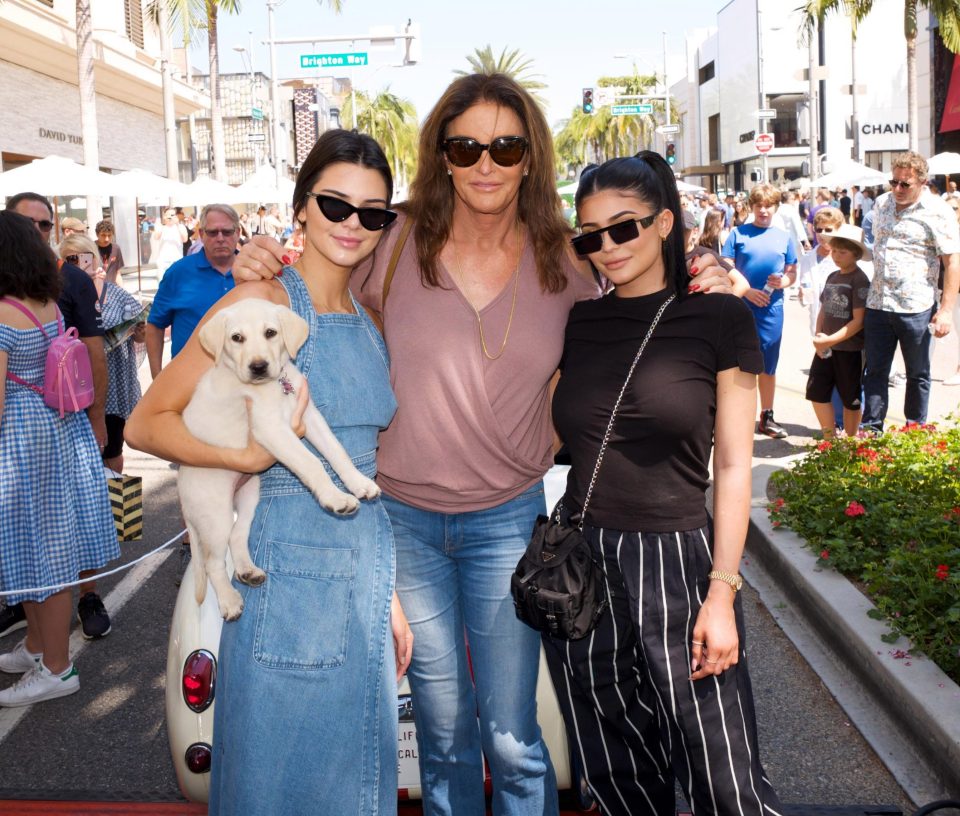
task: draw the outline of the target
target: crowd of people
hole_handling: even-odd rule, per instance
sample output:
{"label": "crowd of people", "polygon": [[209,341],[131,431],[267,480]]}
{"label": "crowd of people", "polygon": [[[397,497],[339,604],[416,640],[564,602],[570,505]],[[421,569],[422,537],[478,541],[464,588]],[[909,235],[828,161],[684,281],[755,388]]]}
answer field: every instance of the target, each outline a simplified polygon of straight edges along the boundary
{"label": "crowd of people", "polygon": [[[67,652],[72,583],[119,554],[101,464],[122,467],[122,442],[175,463],[261,474],[261,495],[249,541],[253,561],[269,575],[262,587],[239,585],[246,612],[224,626],[219,651],[210,813],[396,812],[396,682],[406,672],[413,695],[425,813],[484,814],[483,763],[489,766],[496,814],[556,814],[559,802],[553,765],[538,725],[535,692],[542,646],[585,782],[604,815],[672,813],[675,780],[698,812],[762,816],[782,810],[761,763],[746,655],[739,569],[749,518],[753,435],[786,436],[773,413],[786,290],[797,282],[810,316],[812,366],[806,393],[823,434],[883,428],[891,361],[899,343],[907,369],[906,420],[925,423],[930,385],[930,340],[952,331],[960,282],[960,240],[955,209],[926,187],[926,163],[912,152],[894,158],[890,193],[817,191],[813,200],[760,183],[745,196],[679,196],[670,165],[649,150],[584,169],[576,195],[577,233],[566,224],[556,189],[551,134],[539,105],[517,82],[496,74],[459,77],[447,88],[421,127],[417,173],[408,201],[393,209],[391,165],[373,138],[344,130],[324,132],[298,171],[289,225],[275,207],[244,216],[225,204],[208,205],[192,223],[171,207],[154,230],[161,281],[148,316],[116,281],[122,261],[109,221],[96,225],[96,244],[79,232],[50,251],[52,209],[40,195],[13,197],[0,217],[0,368],[27,382],[0,380],[0,591],[9,592],[6,622],[19,601],[27,634],[0,663],[22,679],[0,692],[0,706],[25,705],[77,692],[80,677]],[[309,323],[309,338],[296,359],[313,397],[360,471],[376,478],[384,493],[349,517],[334,517],[252,438],[245,449],[220,448],[194,439],[181,418],[198,380],[213,364],[195,331],[217,311],[251,297],[289,306]],[[514,615],[509,579],[545,506],[543,480],[561,442],[572,462],[559,515],[580,527],[605,578],[610,607],[587,639],[569,642],[528,628]],[[44,350],[62,315],[89,348],[98,395],[87,411],[57,417],[38,395]],[[139,396],[134,344],[144,341],[154,384]],[[103,332],[130,319],[142,324],[109,351]],[[715,512],[709,525],[704,502],[712,456]]]}

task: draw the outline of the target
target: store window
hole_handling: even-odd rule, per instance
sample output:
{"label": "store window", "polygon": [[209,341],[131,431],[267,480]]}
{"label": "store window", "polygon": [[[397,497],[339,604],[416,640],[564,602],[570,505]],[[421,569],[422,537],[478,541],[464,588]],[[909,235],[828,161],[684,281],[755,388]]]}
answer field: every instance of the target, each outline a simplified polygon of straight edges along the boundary
{"label": "store window", "polygon": [[144,45],[142,0],[124,0],[124,7],[125,27],[127,38],[137,46],[143,49]]}
{"label": "store window", "polygon": [[715,77],[715,65],[714,61],[711,61],[699,69],[699,84],[702,85]]}
{"label": "store window", "polygon": [[708,118],[708,159],[710,163],[719,161],[720,157],[720,117],[718,113]]}

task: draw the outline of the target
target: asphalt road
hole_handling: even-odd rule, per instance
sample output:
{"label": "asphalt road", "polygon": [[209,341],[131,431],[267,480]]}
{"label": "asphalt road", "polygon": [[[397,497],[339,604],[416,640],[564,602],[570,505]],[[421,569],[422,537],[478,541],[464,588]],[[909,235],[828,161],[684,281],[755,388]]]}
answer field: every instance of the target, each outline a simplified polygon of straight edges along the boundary
{"label": "asphalt road", "polygon": [[[85,644],[76,659],[83,685],[77,695],[19,710],[0,710],[0,799],[53,798],[171,802],[179,797],[166,740],[163,697],[166,642],[180,565],[173,547],[137,567],[132,579],[127,573],[102,580],[101,592],[113,617],[113,632],[105,639]],[[899,806],[906,814],[913,810],[907,797],[761,603],[749,586],[744,593],[748,632],[748,649],[759,721],[762,756],[768,774],[784,802],[828,804],[858,803]],[[757,438],[757,459],[778,458],[802,447],[815,423],[809,406],[802,399],[803,370],[812,355],[800,306],[789,301],[777,419],[791,431],[790,439],[778,441]],[[125,472],[144,476],[145,541],[122,545],[123,561],[131,561],[179,532],[173,471],[164,463],[131,451]],[[960,390],[935,386],[933,418],[945,416],[956,404]],[[934,367],[935,378],[951,374],[957,348],[939,342]],[[13,648],[19,634],[0,639],[0,650]],[[894,392],[893,404],[902,403],[902,388]],[[0,675],[0,686],[5,687],[15,678]],[[74,645],[84,643],[75,631]]]}

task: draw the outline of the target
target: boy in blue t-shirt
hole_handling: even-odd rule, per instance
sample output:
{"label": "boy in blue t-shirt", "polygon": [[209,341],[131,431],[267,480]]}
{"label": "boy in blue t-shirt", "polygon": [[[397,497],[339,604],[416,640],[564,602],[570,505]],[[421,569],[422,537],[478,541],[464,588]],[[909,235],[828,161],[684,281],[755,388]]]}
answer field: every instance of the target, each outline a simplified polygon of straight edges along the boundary
{"label": "boy in blue t-shirt", "polygon": [[758,378],[761,412],[757,431],[773,438],[784,438],[788,433],[774,421],[773,408],[776,381],[775,377],[783,329],[783,290],[794,283],[796,276],[797,248],[793,237],[785,231],[771,226],[772,219],[780,203],[780,192],[770,184],[759,184],[751,189],[748,201],[752,210],[753,220],[732,230],[721,251],[722,257],[733,259],[736,268],[748,279],[751,287],[744,295],[753,312],[764,358],[764,371]]}

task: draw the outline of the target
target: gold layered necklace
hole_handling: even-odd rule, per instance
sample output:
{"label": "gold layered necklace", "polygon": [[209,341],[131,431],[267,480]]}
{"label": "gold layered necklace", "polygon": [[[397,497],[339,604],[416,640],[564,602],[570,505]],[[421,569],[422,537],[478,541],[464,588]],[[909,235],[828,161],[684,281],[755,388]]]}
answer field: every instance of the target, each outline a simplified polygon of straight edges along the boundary
{"label": "gold layered necklace", "polygon": [[457,270],[458,283],[465,298],[475,313],[478,323],[481,348],[484,355],[488,360],[495,361],[503,355],[507,344],[516,308],[522,250],[520,223],[518,219],[516,226],[517,256],[516,268],[514,272],[514,281],[512,301],[507,328],[499,350],[496,355],[491,355],[487,347],[480,312],[467,295],[456,242],[451,232],[451,241],[453,246]]}

